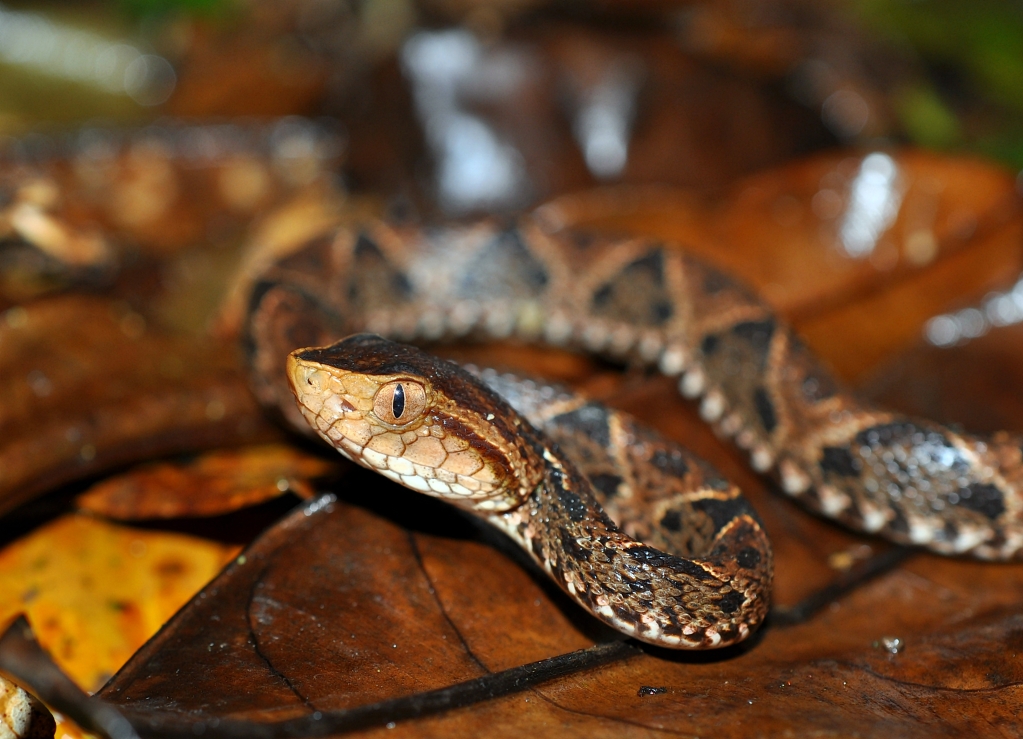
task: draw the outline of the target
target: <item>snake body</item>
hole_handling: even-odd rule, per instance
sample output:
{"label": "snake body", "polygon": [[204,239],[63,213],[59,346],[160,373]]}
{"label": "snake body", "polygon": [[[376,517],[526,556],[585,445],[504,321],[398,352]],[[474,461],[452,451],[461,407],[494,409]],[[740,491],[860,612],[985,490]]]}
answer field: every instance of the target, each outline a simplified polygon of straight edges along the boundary
{"label": "snake body", "polygon": [[547,227],[541,217],[526,217],[509,226],[488,222],[434,229],[394,228],[379,221],[341,229],[314,240],[265,272],[253,289],[247,340],[257,394],[300,426],[306,425],[294,405],[280,358],[296,347],[324,345],[353,332],[366,330],[401,340],[439,340],[475,335],[497,338],[513,336],[600,353],[676,376],[681,394],[699,400],[702,417],[748,452],[754,469],[775,474],[783,490],[811,509],[855,529],[945,553],[996,559],[1019,558],[1023,540],[1023,439],[1001,431],[988,439],[959,433],[941,425],[866,406],[848,393],[754,294],[724,274],[671,245],[643,238],[614,238]]}
{"label": "snake body", "polygon": [[[711,648],[732,644],[747,637],[766,616],[771,579],[771,550],[756,515],[737,489],[704,464],[621,414],[572,394],[490,371],[479,377],[413,347],[394,343],[372,334],[357,334],[329,347],[296,351],[289,356],[288,373],[300,410],[313,429],[346,456],[410,488],[445,499],[484,518],[520,544],[572,598],[604,622],[643,641],[674,648]],[[635,469],[646,469],[642,486],[636,483]],[[598,497],[616,514],[613,522]],[[515,409],[504,398],[518,402]]]}

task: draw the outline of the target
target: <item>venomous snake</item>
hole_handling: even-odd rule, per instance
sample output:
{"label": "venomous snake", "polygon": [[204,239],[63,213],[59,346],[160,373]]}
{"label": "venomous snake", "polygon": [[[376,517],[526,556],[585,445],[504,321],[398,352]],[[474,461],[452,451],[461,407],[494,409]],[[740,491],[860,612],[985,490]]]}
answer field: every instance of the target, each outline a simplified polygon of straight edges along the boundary
{"label": "venomous snake", "polygon": [[[1018,557],[1023,544],[1021,439],[1002,432],[986,439],[864,405],[847,393],[763,303],[737,282],[672,246],[642,238],[614,238],[552,228],[534,214],[509,225],[486,222],[434,229],[399,228],[375,220],[318,237],[265,271],[253,289],[245,340],[256,394],[301,429],[311,427],[346,455],[415,489],[453,500],[510,534],[576,600],[600,619],[642,640],[674,648],[710,648],[734,643],[750,634],[766,614],[771,575],[771,551],[754,512],[736,490],[703,464],[623,416],[574,396],[489,372],[475,377],[411,348],[367,334],[290,355],[287,371],[281,359],[297,347],[321,346],[363,330],[404,341],[434,341],[470,336],[523,338],[595,352],[675,376],[683,396],[700,400],[700,415],[749,453],[754,469],[776,475],[782,489],[811,509],[855,529],[945,553],[1000,560]],[[630,480],[645,478],[666,495],[660,502]],[[560,451],[576,446],[575,464]],[[620,519],[613,524],[601,503]]]}

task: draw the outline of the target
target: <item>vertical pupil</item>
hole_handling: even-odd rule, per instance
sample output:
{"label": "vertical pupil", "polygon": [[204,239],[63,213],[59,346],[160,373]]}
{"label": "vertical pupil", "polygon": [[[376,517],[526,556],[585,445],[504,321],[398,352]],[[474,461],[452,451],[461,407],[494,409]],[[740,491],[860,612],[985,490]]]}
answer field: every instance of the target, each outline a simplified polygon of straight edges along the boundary
{"label": "vertical pupil", "polygon": [[395,418],[400,418],[403,413],[405,405],[405,392],[402,384],[396,385],[392,401],[392,413]]}

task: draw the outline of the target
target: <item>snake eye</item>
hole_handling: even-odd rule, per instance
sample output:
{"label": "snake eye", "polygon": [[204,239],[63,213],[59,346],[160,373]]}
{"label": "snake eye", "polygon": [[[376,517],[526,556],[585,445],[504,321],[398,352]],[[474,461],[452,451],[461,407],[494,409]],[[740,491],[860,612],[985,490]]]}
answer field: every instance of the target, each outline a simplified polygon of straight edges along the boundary
{"label": "snake eye", "polygon": [[425,388],[418,383],[407,380],[399,380],[387,383],[378,390],[374,402],[374,413],[382,421],[388,424],[397,425],[405,424],[419,417],[424,411],[426,407],[426,395]]}

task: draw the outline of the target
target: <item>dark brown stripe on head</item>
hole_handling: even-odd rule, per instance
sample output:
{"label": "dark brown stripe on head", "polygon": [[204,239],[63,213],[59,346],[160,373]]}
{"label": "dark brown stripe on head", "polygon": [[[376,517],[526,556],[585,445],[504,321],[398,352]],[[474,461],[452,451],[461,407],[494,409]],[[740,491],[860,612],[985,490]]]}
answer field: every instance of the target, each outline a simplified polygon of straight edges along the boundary
{"label": "dark brown stripe on head", "polygon": [[[300,360],[314,362],[346,371],[375,376],[403,376],[428,382],[433,391],[432,407],[427,411],[453,433],[467,439],[478,452],[501,468],[511,472],[505,456],[495,445],[496,440],[487,440],[486,432],[480,433],[483,426],[498,437],[505,449],[523,452],[529,436],[526,429],[510,420],[518,417],[506,402],[477,379],[451,362],[436,357],[415,347],[391,341],[374,334],[356,334],[327,347],[304,350],[297,356]],[[475,429],[470,419],[470,414],[477,416],[481,421]]]}

